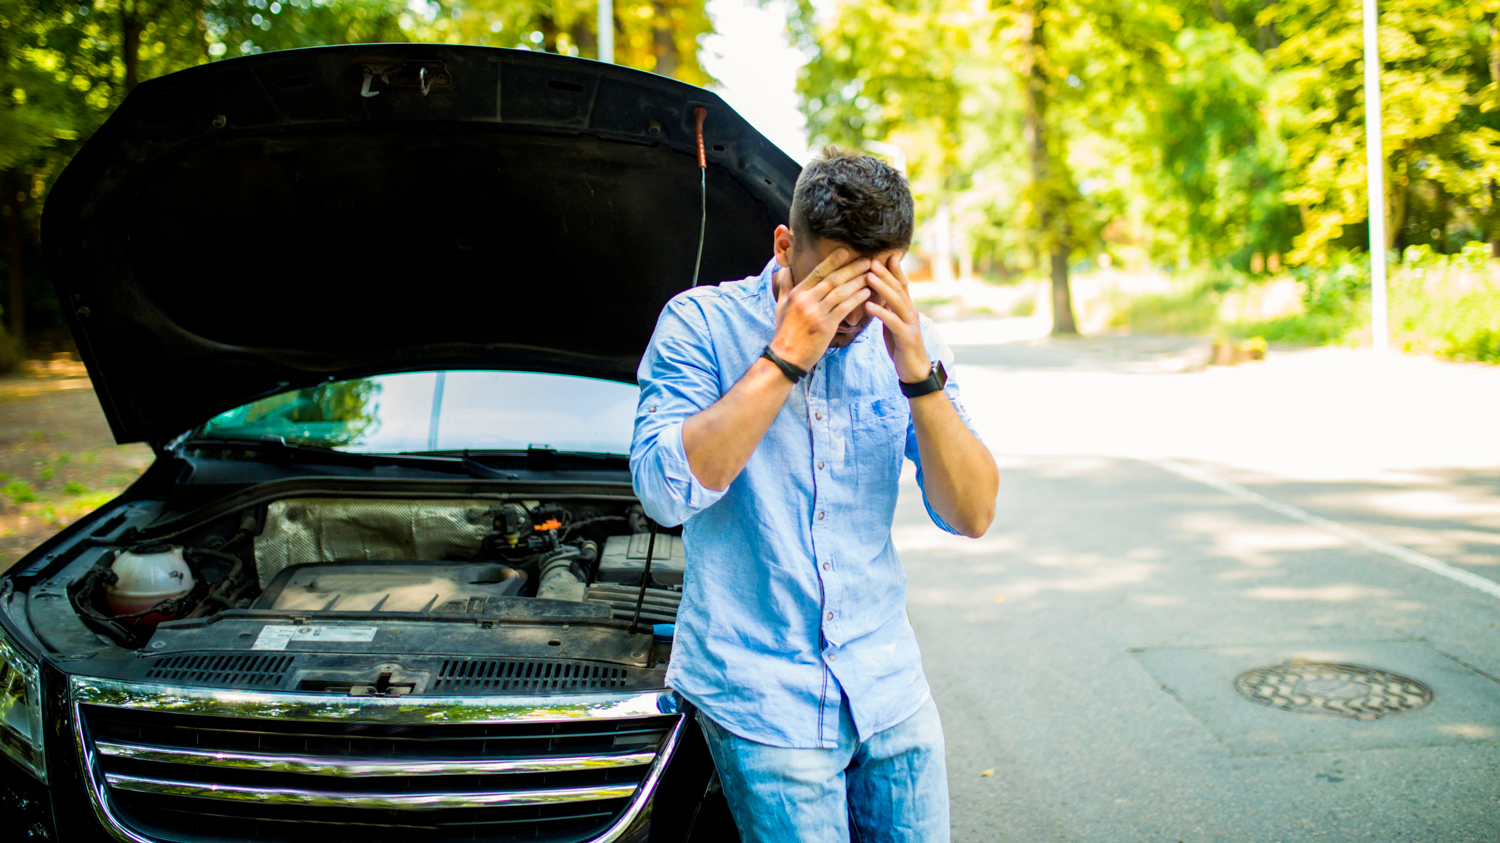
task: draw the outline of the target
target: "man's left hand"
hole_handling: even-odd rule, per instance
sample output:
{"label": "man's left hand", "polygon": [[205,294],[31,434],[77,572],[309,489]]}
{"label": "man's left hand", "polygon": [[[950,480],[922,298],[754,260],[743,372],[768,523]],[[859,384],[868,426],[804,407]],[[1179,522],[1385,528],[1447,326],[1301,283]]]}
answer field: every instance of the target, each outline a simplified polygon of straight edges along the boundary
{"label": "man's left hand", "polygon": [[865,303],[866,311],[883,321],[885,342],[901,382],[915,383],[929,377],[932,366],[921,335],[918,311],[911,299],[907,280],[900,265],[901,256],[900,252],[892,252],[875,260],[867,277],[869,286],[877,295]]}

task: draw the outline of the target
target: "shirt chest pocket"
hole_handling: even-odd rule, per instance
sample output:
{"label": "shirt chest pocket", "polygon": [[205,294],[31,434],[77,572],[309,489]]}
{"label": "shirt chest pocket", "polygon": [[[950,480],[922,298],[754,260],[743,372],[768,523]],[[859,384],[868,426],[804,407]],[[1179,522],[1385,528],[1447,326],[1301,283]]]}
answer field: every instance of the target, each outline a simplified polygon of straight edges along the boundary
{"label": "shirt chest pocket", "polygon": [[889,399],[879,399],[872,402],[864,402],[851,405],[851,440],[857,485],[895,483],[899,480],[905,449],[910,412],[904,401]]}

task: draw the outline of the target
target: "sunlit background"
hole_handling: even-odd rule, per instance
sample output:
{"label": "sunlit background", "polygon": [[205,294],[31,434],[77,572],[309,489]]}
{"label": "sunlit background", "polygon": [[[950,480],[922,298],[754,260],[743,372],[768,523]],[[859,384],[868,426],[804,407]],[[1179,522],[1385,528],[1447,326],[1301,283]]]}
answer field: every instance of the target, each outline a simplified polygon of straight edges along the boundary
{"label": "sunlit background", "polygon": [[[941,322],[955,347],[1042,343],[1081,334],[1148,369],[1179,371],[1257,363],[1281,349],[1367,346],[1371,339],[1360,6],[1331,0],[1111,3],[1100,0],[1029,0],[1025,2],[814,0],[618,0],[613,5],[615,61],[712,88],[798,162],[830,142],[883,156],[909,173],[921,224],[909,264],[917,305]],[[119,489],[149,458],[138,449],[113,449],[103,428],[77,434],[48,417],[27,418],[28,399],[86,387],[40,253],[40,220],[49,189],[72,155],[139,81],[191,66],[265,51],[335,43],[413,40],[478,44],[597,57],[597,4],[591,0],[92,0],[76,3],[6,0],[0,4],[0,189],[6,229],[0,355],[16,429],[5,471],[1,539],[11,556]],[[1387,242],[1392,346],[1425,359],[1500,362],[1500,87],[1500,42],[1495,15],[1480,4],[1401,0],[1382,21]],[[1258,410],[1229,412],[1217,425],[1233,427]],[[1273,448],[1289,463],[1296,443],[1278,439]],[[1488,445],[1476,442],[1462,449],[1472,464]],[[1379,424],[1345,426],[1380,439]],[[1344,383],[1364,376],[1324,374]]]}
{"label": "sunlit background", "polygon": [[[1255,364],[1280,349],[1366,346],[1370,340],[1370,254],[1366,224],[1360,7],[1330,0],[1113,3],[1091,0],[1009,2],[825,0],[615,0],[614,58],[618,63],[710,86],[798,162],[830,142],[884,156],[909,173],[921,225],[909,265],[918,306],[941,322],[955,347],[1039,343],[1079,333],[1148,369],[1196,372],[1209,365]],[[0,354],[16,429],[6,466],[0,536],[9,557],[118,490],[149,458],[139,448],[116,448],[83,405],[75,411],[87,434],[45,415],[27,417],[30,398],[87,387],[40,257],[40,220],[48,191],[72,155],[136,83],[181,68],[265,51],[334,43],[414,40],[481,44],[596,58],[598,5],[590,0],[91,0],[79,3],[0,2],[0,188],[6,228]],[[1431,359],[1500,362],[1500,287],[1493,255],[1500,246],[1500,45],[1495,16],[1475,4],[1402,0],[1383,20],[1386,199],[1392,346]],[[1268,450],[1301,465],[1294,442],[1278,438]],[[1210,426],[1234,427],[1256,411],[1236,411]],[[1463,449],[1471,464],[1488,448],[1481,442]],[[1379,440],[1381,427],[1349,424]]]}

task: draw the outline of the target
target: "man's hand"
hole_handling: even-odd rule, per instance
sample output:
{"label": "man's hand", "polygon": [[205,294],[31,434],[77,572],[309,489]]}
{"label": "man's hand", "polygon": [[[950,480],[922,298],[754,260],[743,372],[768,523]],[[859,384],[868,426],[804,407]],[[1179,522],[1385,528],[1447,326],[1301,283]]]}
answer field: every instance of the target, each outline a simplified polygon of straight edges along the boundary
{"label": "man's hand", "polygon": [[[691,472],[707,488],[718,491],[726,489],[743,469],[790,394],[793,384],[771,361],[757,358],[737,383],[713,405],[685,419],[681,439]],[[872,294],[868,286],[870,259],[850,261],[850,249],[837,249],[796,286],[791,283],[791,270],[784,268],[777,272],[777,327],[770,347],[784,360],[803,369],[811,369],[829,346],[839,324]]]}
{"label": "man's hand", "polygon": [[[923,491],[932,508],[947,524],[965,536],[976,537],[983,535],[993,521],[999,473],[992,455],[966,426],[943,390],[908,400],[923,473]],[[875,295],[866,305],[867,311],[882,321],[887,348],[901,382],[916,383],[930,376],[932,367],[921,336],[918,310],[912,302],[906,278],[899,265],[900,253],[891,253],[878,257],[866,278]]]}
{"label": "man's hand", "polygon": [[929,377],[932,366],[921,335],[918,311],[911,299],[907,280],[900,266],[900,252],[891,252],[873,261],[867,277],[869,286],[877,295],[866,304],[867,311],[883,322],[886,346],[896,368],[899,380],[906,383],[915,383]]}
{"label": "man's hand", "polygon": [[776,332],[770,345],[773,351],[783,359],[805,370],[812,368],[829,346],[840,323],[871,295],[867,280],[873,261],[867,258],[851,260],[849,251],[840,247],[832,253],[799,283],[793,287],[790,268],[779,269],[775,276],[778,294],[776,306],[777,318]]}

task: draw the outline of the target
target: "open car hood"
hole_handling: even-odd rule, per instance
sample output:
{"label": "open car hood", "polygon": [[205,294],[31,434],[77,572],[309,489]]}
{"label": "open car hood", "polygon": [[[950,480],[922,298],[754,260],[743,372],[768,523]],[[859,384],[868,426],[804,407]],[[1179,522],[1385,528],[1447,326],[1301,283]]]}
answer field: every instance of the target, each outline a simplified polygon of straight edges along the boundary
{"label": "open car hood", "polygon": [[396,44],[330,47],[271,53],[201,66],[140,84],[62,173],[45,208],[43,235],[49,272],[117,441],[164,443],[213,415],[265,395],[328,380],[399,371],[472,368],[548,371],[630,381],[663,303],[692,283],[701,212],[693,108],[707,107],[707,231],[700,280],[706,284],[757,273],[769,256],[771,229],[786,220],[799,167],[711,92],[646,72],[563,56],[493,48]]}

